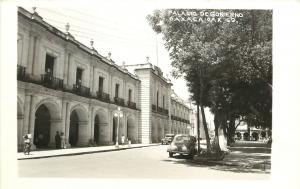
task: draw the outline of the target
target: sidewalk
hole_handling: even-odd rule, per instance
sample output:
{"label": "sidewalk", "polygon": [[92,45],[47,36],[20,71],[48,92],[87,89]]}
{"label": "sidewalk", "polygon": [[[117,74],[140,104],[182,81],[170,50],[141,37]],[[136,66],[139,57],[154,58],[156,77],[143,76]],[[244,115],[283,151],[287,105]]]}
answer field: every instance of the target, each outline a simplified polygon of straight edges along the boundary
{"label": "sidewalk", "polygon": [[119,145],[119,148],[117,148],[113,145],[114,146],[110,146],[90,147],[75,148],[63,149],[58,149],[39,151],[31,151],[29,155],[25,155],[22,151],[17,154],[17,159],[19,160],[34,159],[45,158],[63,156],[79,155],[83,154],[96,153],[102,152],[117,151],[130,149],[135,148],[139,148],[159,145],[158,143],[156,144],[131,144],[130,147],[127,145]]}
{"label": "sidewalk", "polygon": [[244,141],[233,144],[233,146],[229,148],[231,152],[229,153],[231,154],[226,155],[224,159],[220,161],[206,160],[201,160],[201,158],[194,157],[194,158],[193,162],[199,164],[204,164],[212,166],[214,165],[225,166],[232,166],[232,169],[236,169],[236,171],[245,172],[253,172],[259,170],[265,172],[270,172],[271,166],[271,146],[272,145],[261,142],[248,141]]}

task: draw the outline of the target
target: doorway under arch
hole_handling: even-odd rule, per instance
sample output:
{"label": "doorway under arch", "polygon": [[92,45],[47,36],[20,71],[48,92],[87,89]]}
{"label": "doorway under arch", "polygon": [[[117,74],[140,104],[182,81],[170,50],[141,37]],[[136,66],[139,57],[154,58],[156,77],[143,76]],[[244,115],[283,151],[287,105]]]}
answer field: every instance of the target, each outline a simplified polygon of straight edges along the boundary
{"label": "doorway under arch", "polygon": [[50,141],[50,133],[51,117],[49,109],[46,106],[42,104],[43,105],[40,105],[35,114],[34,134],[33,144],[38,148],[48,148],[48,145]]}
{"label": "doorway under arch", "polygon": [[97,144],[99,144],[100,134],[100,120],[98,115],[96,115],[94,119],[94,142]]}
{"label": "doorway under arch", "polygon": [[79,117],[76,111],[74,110],[71,114],[70,118],[70,122],[69,137],[69,142],[71,146],[76,146],[78,141],[79,121]]}

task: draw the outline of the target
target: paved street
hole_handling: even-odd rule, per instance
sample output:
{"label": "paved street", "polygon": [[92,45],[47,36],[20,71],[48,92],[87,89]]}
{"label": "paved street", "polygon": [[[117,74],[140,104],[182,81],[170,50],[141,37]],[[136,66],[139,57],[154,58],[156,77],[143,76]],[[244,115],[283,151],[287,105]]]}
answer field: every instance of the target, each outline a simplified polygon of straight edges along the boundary
{"label": "paved street", "polygon": [[[270,178],[270,174],[266,174],[266,172],[244,166],[234,166],[218,164],[211,164],[201,163],[190,160],[186,160],[185,157],[180,156],[176,156],[173,158],[169,158],[165,148],[168,146],[151,146],[153,147],[148,147],[100,153],[71,156],[56,157],[40,159],[24,160],[19,160],[19,176],[24,177],[48,177],[101,178],[142,178],[165,179],[175,179],[179,178],[186,179],[266,179]],[[248,148],[253,150],[250,152],[257,154],[254,148]],[[239,153],[243,153],[239,148]],[[265,151],[261,153],[270,153]],[[241,157],[245,159],[242,155]]]}

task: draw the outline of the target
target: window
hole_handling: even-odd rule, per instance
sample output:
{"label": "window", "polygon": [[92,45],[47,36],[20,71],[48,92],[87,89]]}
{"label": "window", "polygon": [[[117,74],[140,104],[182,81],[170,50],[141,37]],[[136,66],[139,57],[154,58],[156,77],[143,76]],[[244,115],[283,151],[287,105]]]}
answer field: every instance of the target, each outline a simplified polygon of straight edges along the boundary
{"label": "window", "polygon": [[164,109],[165,107],[165,96],[163,94],[163,105],[162,103]]}
{"label": "window", "polygon": [[103,77],[99,77],[99,82],[98,89],[99,93],[103,93],[103,88],[104,78]]}
{"label": "window", "polygon": [[128,91],[128,102],[131,102],[132,98],[132,90],[130,88]]}
{"label": "window", "polygon": [[55,59],[56,58],[48,54],[46,54],[45,70],[45,73],[48,74],[53,75],[54,65]]}
{"label": "window", "polygon": [[77,68],[76,73],[76,83],[77,85],[81,85],[82,81],[82,79],[83,69],[79,68]]}
{"label": "window", "polygon": [[115,87],[115,97],[117,97],[118,99],[119,95],[119,84],[116,84]]}

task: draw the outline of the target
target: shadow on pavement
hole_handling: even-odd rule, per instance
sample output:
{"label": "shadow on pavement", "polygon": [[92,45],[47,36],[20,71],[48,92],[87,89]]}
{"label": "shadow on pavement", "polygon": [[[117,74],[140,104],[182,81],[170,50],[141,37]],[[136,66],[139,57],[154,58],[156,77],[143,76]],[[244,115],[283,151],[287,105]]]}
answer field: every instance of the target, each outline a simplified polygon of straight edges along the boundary
{"label": "shadow on pavement", "polygon": [[271,166],[271,146],[266,144],[260,143],[235,143],[231,149],[231,153],[225,157],[223,161],[207,161],[189,160],[186,156],[180,155],[174,155],[173,158],[169,158],[162,161],[164,161],[176,164],[183,164],[187,166],[198,167],[205,167],[213,170],[224,171],[228,171],[238,173],[253,173],[270,174]]}

